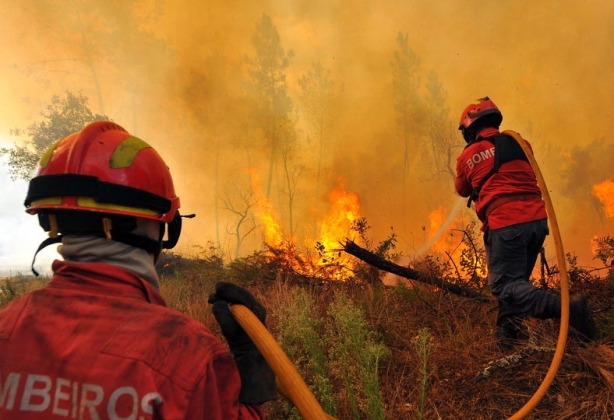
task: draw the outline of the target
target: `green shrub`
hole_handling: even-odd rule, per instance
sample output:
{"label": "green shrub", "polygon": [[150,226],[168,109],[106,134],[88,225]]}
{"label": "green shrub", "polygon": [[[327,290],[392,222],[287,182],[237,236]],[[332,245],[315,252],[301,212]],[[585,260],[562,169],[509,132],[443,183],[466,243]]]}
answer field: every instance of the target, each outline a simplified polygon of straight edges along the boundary
{"label": "green shrub", "polygon": [[[305,290],[298,288],[292,288],[291,293],[292,298],[289,305],[279,309],[279,342],[286,353],[296,366],[301,375],[310,386],[311,391],[327,413],[336,416],[336,409],[332,387],[327,375],[328,371],[328,365],[325,350],[326,343],[321,339],[323,331],[323,322],[314,310],[314,302],[312,298]],[[284,402],[281,408],[284,418],[291,419],[301,419],[297,409]]]}
{"label": "green shrub", "polygon": [[362,312],[345,293],[337,293],[332,304],[328,308],[328,316],[334,321],[327,334],[327,338],[330,348],[330,355],[337,367],[336,373],[344,384],[347,399],[354,419],[360,419],[362,411],[367,418],[376,420],[385,418],[385,410],[380,391],[378,373],[380,361],[389,355],[389,350],[375,338],[375,334],[371,332]]}

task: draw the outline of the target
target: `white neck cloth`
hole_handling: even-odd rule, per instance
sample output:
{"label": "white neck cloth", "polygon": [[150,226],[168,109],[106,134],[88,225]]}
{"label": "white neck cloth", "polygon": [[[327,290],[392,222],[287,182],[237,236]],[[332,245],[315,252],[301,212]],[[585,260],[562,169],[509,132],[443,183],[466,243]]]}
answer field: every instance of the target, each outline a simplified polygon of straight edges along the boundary
{"label": "white neck cloth", "polygon": [[156,290],[160,290],[158,273],[156,271],[152,256],[142,249],[138,248],[119,242],[96,236],[66,235],[62,239],[62,244],[58,246],[58,252],[66,261],[73,262],[78,262],[105,263],[115,265],[127,269],[131,271],[152,285]]}

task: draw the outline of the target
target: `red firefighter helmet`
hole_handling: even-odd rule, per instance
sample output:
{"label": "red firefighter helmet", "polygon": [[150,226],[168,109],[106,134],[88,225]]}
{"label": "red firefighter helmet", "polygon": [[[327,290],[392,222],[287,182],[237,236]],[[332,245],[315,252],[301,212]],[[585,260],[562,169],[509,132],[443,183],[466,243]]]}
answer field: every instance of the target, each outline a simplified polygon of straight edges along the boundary
{"label": "red firefighter helmet", "polygon": [[468,128],[478,119],[487,115],[494,114],[496,115],[495,119],[498,120],[497,126],[502,122],[503,117],[499,109],[489,97],[483,97],[469,104],[464,110],[461,115],[458,129],[461,130]]}
{"label": "red firefighter helmet", "polygon": [[169,223],[174,219],[181,204],[175,193],[173,182],[168,168],[158,153],[144,141],[131,135],[119,125],[108,121],[98,121],[88,125],[81,131],[70,135],[56,142],[48,148],[42,157],[34,177],[31,181],[25,203],[28,213],[35,214],[41,211],[59,211],[63,210],[105,213],[115,215],[132,216]]}

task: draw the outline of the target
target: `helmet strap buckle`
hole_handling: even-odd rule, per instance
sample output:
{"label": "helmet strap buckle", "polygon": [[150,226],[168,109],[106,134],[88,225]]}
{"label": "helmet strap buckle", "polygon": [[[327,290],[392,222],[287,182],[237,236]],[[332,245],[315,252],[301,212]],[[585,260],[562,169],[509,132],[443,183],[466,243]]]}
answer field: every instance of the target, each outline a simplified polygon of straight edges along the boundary
{"label": "helmet strap buckle", "polygon": [[110,218],[104,217],[102,219],[103,230],[106,240],[109,241],[112,239],[111,233],[112,225],[112,221]]}
{"label": "helmet strap buckle", "polygon": [[54,214],[50,214],[48,215],[49,231],[48,236],[51,238],[57,238],[58,236],[59,230],[56,215]]}

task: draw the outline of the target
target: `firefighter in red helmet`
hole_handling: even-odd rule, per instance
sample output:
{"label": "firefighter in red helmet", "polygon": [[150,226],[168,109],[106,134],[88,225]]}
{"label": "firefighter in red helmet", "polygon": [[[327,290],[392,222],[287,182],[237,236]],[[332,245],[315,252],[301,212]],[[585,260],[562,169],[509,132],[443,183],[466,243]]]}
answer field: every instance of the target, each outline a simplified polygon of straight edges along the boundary
{"label": "firefighter in red helmet", "polygon": [[[489,285],[492,293],[498,300],[497,337],[501,345],[510,348],[522,334],[522,319],[528,317],[545,318],[559,318],[561,313],[561,299],[557,293],[535,287],[530,281],[531,274],[548,232],[546,208],[533,170],[521,146],[511,137],[500,133],[499,128],[503,118],[502,114],[491,98],[485,97],[472,102],[464,109],[460,117],[459,128],[467,145],[457,160],[456,192],[463,197],[468,197],[468,207],[474,202],[477,215],[482,222],[487,260]],[[585,338],[594,339],[596,333],[586,296],[571,295],[570,324]]]}
{"label": "firefighter in red helmet", "polygon": [[175,192],[169,169],[154,149],[113,122],[98,121],[54,143],[41,157],[36,175],[31,179],[25,203],[27,212],[38,216],[40,224],[50,235],[38,249],[53,243],[61,243],[57,250],[63,259],[52,262],[53,275],[47,287],[36,290],[0,308],[0,418],[45,419],[60,416],[75,418],[192,419],[261,419],[260,404],[273,399],[276,391],[274,374],[251,340],[231,316],[228,303],[245,304],[264,322],[265,310],[248,291],[229,283],[218,283],[211,299],[214,314],[229,345],[230,351],[205,326],[167,307],[159,291],[159,280],[154,266],[162,249],[175,247],[181,231],[180,201]]}

